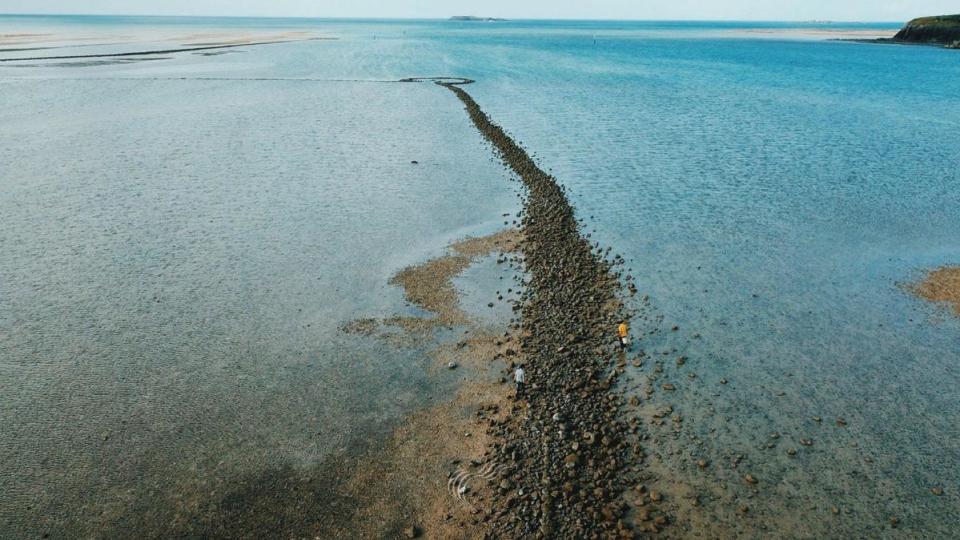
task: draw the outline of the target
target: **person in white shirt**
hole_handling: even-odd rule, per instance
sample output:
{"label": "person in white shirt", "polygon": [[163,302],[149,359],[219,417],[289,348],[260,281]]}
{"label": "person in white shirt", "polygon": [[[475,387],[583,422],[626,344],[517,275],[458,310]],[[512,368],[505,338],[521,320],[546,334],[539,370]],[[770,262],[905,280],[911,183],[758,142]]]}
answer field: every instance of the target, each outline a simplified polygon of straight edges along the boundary
{"label": "person in white shirt", "polygon": [[518,399],[522,396],[524,387],[525,379],[525,373],[522,367],[518,366],[514,373],[514,379],[516,386],[516,396]]}

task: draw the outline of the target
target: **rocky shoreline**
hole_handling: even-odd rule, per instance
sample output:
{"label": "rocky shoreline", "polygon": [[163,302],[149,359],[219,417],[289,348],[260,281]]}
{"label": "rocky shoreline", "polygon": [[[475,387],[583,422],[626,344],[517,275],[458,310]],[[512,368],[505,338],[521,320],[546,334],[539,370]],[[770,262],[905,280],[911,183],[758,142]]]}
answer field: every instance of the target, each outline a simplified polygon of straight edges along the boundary
{"label": "rocky shoreline", "polygon": [[870,39],[862,40],[848,40],[857,42],[887,44],[916,45],[922,45],[940,47],[950,49],[960,49],[960,15],[945,15],[943,16],[921,17],[910,21],[891,38]]}
{"label": "rocky shoreline", "polygon": [[960,48],[960,15],[943,15],[945,16],[923,17],[911,20],[899,31],[892,40],[896,42],[939,45],[948,48]]}
{"label": "rocky shoreline", "polygon": [[[520,246],[526,278],[519,308],[521,318],[510,327],[520,342],[519,356],[527,374],[527,399],[515,401],[508,421],[490,423],[488,429],[496,441],[489,457],[499,465],[499,479],[488,508],[486,537],[602,538],[633,537],[635,533],[626,522],[628,507],[623,499],[632,481],[627,466],[643,454],[639,446],[630,443],[631,428],[622,419],[623,394],[616,388],[618,356],[626,361],[616,342],[615,329],[628,316],[620,296],[623,292],[616,267],[624,262],[619,256],[607,261],[605,252],[582,236],[575,214],[563,189],[552,176],[541,170],[523,149],[495,124],[461,86],[464,82],[435,81],[452,92],[462,101],[473,123],[500,156],[506,166],[518,175],[526,191],[521,217],[524,240]],[[662,518],[645,526],[652,532],[666,521]]]}

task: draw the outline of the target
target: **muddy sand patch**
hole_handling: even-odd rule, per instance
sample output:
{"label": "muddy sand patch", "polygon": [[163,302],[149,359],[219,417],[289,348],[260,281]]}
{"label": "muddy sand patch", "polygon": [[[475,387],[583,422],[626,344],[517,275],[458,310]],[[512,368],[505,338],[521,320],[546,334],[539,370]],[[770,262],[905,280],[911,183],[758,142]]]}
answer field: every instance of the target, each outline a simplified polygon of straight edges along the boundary
{"label": "muddy sand patch", "polygon": [[427,538],[483,538],[485,533],[484,522],[489,519],[491,490],[503,480],[488,452],[494,441],[487,427],[515,421],[509,401],[512,390],[500,372],[509,369],[507,359],[517,361],[515,338],[504,328],[482,328],[461,308],[459,295],[453,281],[479,259],[496,254],[499,262],[518,249],[523,239],[519,230],[509,229],[485,237],[463,239],[450,245],[445,255],[401,270],[389,282],[403,288],[406,300],[431,314],[427,317],[396,316],[383,319],[359,319],[340,327],[345,332],[371,336],[404,348],[431,338],[436,327],[461,326],[466,332],[460,341],[439,343],[428,351],[438,376],[454,365],[461,382],[452,398],[413,415],[395,430],[382,449],[356,458],[345,457],[325,465],[333,482],[327,489],[335,499],[350,500],[349,511],[319,512],[327,518],[323,526],[312,529],[312,534],[369,538],[421,535]]}
{"label": "muddy sand patch", "polygon": [[911,287],[911,291],[920,297],[928,301],[950,305],[956,315],[960,316],[960,266],[944,266],[928,273],[922,280]]}
{"label": "muddy sand patch", "polygon": [[[424,317],[398,316],[381,319],[359,319],[340,327],[345,332],[380,339],[398,347],[418,347],[429,360],[428,375],[439,387],[451,389],[430,405],[400,420],[386,438],[363,438],[316,463],[277,460],[239,469],[221,461],[213,475],[194,474],[173,480],[175,488],[142,500],[132,500],[114,512],[102,511],[89,529],[104,537],[123,537],[134,531],[144,537],[213,538],[450,538],[483,539],[493,516],[492,497],[506,480],[489,451],[498,442],[490,427],[518,423],[524,410],[511,403],[512,385],[505,383],[508,366],[521,358],[516,351],[519,337],[506,330],[506,324],[482,327],[460,308],[458,294],[451,282],[473,263],[495,254],[503,261],[521,240],[519,231],[511,230],[485,237],[468,239],[452,244],[446,255],[403,270],[391,281],[404,287],[407,300],[430,313]],[[458,326],[456,337],[434,331],[449,325]]]}
{"label": "muddy sand patch", "polygon": [[459,306],[457,291],[453,284],[453,278],[465,271],[476,259],[497,251],[504,253],[515,251],[519,246],[521,238],[520,232],[515,229],[508,229],[498,233],[483,237],[466,239],[452,244],[447,255],[404,269],[391,279],[390,284],[403,287],[405,296],[408,301],[436,314],[436,318],[426,320],[433,323],[446,325],[467,324],[470,320]]}

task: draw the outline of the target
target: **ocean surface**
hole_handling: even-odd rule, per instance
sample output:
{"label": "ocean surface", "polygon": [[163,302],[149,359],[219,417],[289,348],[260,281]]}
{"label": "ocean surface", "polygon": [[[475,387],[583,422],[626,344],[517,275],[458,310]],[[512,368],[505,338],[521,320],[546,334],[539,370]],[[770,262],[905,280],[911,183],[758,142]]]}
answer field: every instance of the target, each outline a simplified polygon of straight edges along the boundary
{"label": "ocean surface", "polygon": [[[650,306],[632,325],[647,368],[631,372],[630,391],[642,386],[657,361],[676,392],[655,392],[645,407],[672,406],[683,422],[650,428],[652,481],[677,499],[675,536],[948,538],[960,531],[960,319],[911,295],[906,288],[929,268],[960,261],[960,54],[939,48],[842,42],[829,37],[891,34],[900,24],[699,23],[536,21],[502,22],[0,16],[0,59],[165,50],[215,40],[284,36],[334,38],[144,56],[0,62],[0,533],[0,537],[85,536],[135,529],[146,514],[161,522],[215,480],[283,466],[306,466],[378,444],[403,417],[450,393],[456,379],[431,375],[423,350],[395,347],[338,330],[352,319],[414,313],[388,280],[401,268],[442,252],[451,239],[498,230],[504,213],[518,211],[517,185],[491,154],[451,93],[429,84],[387,82],[415,76],[459,76],[478,81],[467,88],[483,108],[566,186],[591,238],[621,254]],[[756,487],[740,480],[746,472],[760,480]]]}

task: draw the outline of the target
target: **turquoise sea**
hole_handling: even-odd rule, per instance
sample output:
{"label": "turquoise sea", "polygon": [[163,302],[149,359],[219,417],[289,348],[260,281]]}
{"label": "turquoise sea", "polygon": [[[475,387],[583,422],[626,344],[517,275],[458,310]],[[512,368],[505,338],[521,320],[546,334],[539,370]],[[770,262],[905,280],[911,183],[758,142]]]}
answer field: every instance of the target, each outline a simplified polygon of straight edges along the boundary
{"label": "turquoise sea", "polygon": [[[402,418],[447,395],[457,379],[430,374],[424,353],[347,335],[337,329],[353,319],[413,312],[389,278],[401,268],[440,253],[451,239],[498,230],[505,213],[518,211],[517,185],[495,160],[451,93],[434,85],[383,83],[417,75],[475,78],[468,90],[483,108],[566,186],[591,238],[623,255],[650,307],[632,326],[650,367],[658,360],[676,392],[655,392],[645,408],[672,406],[682,423],[651,428],[653,482],[675,499],[673,536],[712,538],[948,538],[960,531],[960,320],[943,307],[923,303],[906,290],[927,268],[960,263],[960,53],[946,49],[835,41],[830,33],[894,32],[900,23],[852,24],[530,21],[502,22],[1,16],[0,59],[163,50],[219,35],[252,36],[305,32],[330,39],[137,57],[0,61],[0,538],[99,536],[105,530],[136,531],[137,515],[173,513],[178,498],[201,493],[207,481],[283,466],[306,466],[378,444]],[[646,385],[647,370],[632,374],[630,392]],[[747,471],[760,480],[756,488],[740,480]],[[718,465],[701,472],[699,459]]]}

